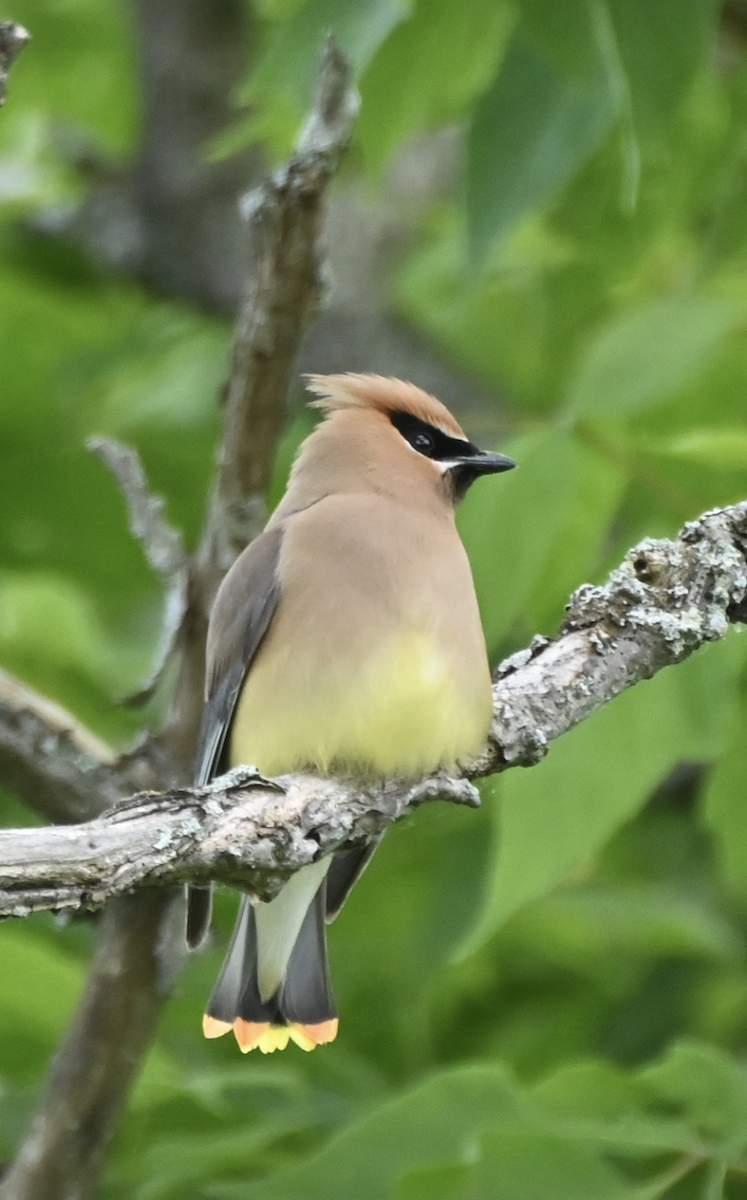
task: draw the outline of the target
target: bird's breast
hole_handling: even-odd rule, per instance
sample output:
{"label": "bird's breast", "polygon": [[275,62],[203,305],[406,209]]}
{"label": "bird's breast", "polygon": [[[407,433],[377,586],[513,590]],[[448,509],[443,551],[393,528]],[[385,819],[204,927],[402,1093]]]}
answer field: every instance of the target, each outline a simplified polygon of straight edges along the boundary
{"label": "bird's breast", "polygon": [[306,670],[274,653],[259,654],[242,691],[231,735],[231,763],[254,763],[269,776],[306,767],[325,773],[338,772],[375,777],[396,775],[415,778],[442,765],[449,766],[477,754],[485,743],[492,710],[490,681],[486,663],[467,671],[431,631],[411,628],[391,635],[352,662],[348,656],[344,674],[321,658],[310,670],[307,656]]}

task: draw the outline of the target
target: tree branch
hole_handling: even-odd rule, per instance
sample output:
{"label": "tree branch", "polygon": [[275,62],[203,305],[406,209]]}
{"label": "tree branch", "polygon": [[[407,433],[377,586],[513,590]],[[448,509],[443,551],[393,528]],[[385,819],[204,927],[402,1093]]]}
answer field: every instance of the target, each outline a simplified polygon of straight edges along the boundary
{"label": "tree branch", "polygon": [[[114,749],[85,727],[71,712],[0,669],[0,780],[33,808],[55,822],[74,822],[89,819],[131,794],[133,789],[155,786],[154,761],[157,747],[149,741],[120,756]],[[106,463],[118,481],[128,507],[131,531],[142,542],[149,564],[164,583],[166,598],[161,640],[150,676],[131,702],[139,702],[149,697],[179,636],[187,607],[188,563],[180,534],[165,521],[163,499],[150,493],[137,452],[111,439],[91,439],[89,446]]]}
{"label": "tree branch", "polygon": [[72,827],[0,832],[0,915],[24,916],[37,909],[96,906],[135,887],[218,880],[269,898],[293,871],[344,846],[375,838],[389,825],[423,802],[440,798],[473,805],[480,802],[469,780],[515,766],[536,764],[547,751],[547,745],[626,688],[691,655],[701,644],[724,637],[730,622],[747,617],[747,502],[711,512],[685,526],[678,540],[646,540],[631,550],[603,587],[584,586],[573,595],[559,640],[539,639],[500,667],[494,689],[494,719],[489,750],[456,780],[437,773],[415,785],[394,781],[366,787],[349,780],[324,780],[305,775],[284,776],[274,784],[242,768],[205,787],[137,797],[93,822]]}
{"label": "tree branch", "polygon": [[300,339],[318,305],[322,289],[321,250],[324,193],[351,136],[352,125],[358,109],[358,95],[351,84],[351,67],[330,38],[325,45],[313,108],[291,159],[269,179],[245,197],[241,207],[250,236],[250,260],[247,286],[236,327],[230,376],[226,387],[224,435],[201,557],[202,569],[213,574],[216,583],[247,543],[259,532],[265,517],[263,496],[269,484],[275,450],[286,413],[277,398],[287,394]]}
{"label": "tree branch", "polygon": [[30,35],[26,29],[17,23],[7,21],[0,23],[0,107],[4,104],[6,96],[6,86],[7,74],[15,59],[30,39]]}
{"label": "tree branch", "polygon": [[747,622],[747,501],[734,506],[710,511],[685,525],[677,539],[646,539],[631,550],[603,587],[583,585],[571,598],[558,642],[540,638],[501,665],[494,690],[495,714],[491,748],[476,767],[479,774],[514,765],[530,766],[544,756],[548,744],[628,687],[685,658],[704,643],[724,637],[730,622]]}
{"label": "tree branch", "polygon": [[296,869],[345,845],[366,840],[427,799],[447,799],[476,806],[480,796],[469,780],[435,776],[415,786],[393,781],[365,788],[349,783],[303,775],[284,776],[274,783],[240,767],[204,788],[185,789],[166,794],[144,794],[86,824],[0,832],[0,916],[25,916],[36,910],[95,907],[136,887],[217,880],[270,898]]}
{"label": "tree branch", "polygon": [[129,704],[142,704],[151,697],[176,646],[187,609],[189,580],[189,565],[182,536],[166,520],[164,499],[150,492],[141,460],[136,450],[111,438],[94,436],[88,440],[88,448],[104,462],[116,479],[127,503],[131,533],[140,541],[150,567],[161,581],[164,589],[164,611],[159,645],[148,677],[136,694],[127,698]]}
{"label": "tree branch", "polygon": [[137,785],[133,777],[118,769],[114,750],[81,724],[71,713],[0,669],[0,777],[5,785],[53,821],[77,821],[86,820],[121,800]]}

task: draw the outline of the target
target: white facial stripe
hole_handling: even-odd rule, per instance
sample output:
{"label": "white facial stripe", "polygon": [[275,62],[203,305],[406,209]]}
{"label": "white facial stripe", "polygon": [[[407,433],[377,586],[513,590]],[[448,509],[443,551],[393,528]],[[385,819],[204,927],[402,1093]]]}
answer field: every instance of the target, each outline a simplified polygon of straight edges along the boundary
{"label": "white facial stripe", "polygon": [[443,474],[460,464],[460,460],[443,460],[432,458],[430,456],[422,454],[409,444],[409,442],[404,442],[413,453],[417,454],[419,458],[425,458],[430,462]]}

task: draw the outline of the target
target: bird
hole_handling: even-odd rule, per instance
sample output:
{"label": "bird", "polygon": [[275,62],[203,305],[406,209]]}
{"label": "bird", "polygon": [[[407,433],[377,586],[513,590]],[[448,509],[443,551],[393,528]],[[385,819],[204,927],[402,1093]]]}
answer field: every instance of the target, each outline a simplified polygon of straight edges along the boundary
{"label": "bird", "polygon": [[[392,778],[415,780],[440,768],[453,769],[479,754],[486,741],[492,717],[492,689],[488,658],[470,566],[455,524],[455,507],[476,478],[514,468],[514,460],[476,447],[443,403],[412,383],[374,374],[308,375],[307,386],[322,418],[300,447],[284,495],[261,534],[243,550],[223,579],[209,617],[206,658],[206,697],[196,763],[196,782],[202,784],[235,765],[254,765],[265,777],[305,770],[367,782]],[[206,1008],[202,1030],[209,1039],[233,1031],[241,1051],[272,1052],[294,1042],[306,1051],[335,1039],[339,1020],[327,963],[326,924],[335,917],[376,847],[374,843],[321,858],[297,871],[269,903],[243,894],[225,961]],[[209,923],[209,890],[191,888],[187,917],[188,943],[199,944]]]}

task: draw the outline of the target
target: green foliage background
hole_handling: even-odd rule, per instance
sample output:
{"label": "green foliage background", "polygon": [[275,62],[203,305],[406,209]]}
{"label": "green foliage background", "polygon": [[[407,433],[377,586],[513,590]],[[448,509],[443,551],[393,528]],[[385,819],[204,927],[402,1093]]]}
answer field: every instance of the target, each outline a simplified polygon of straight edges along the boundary
{"label": "green foliage background", "polygon": [[[102,1200],[187,1198],[371,1200],[628,1200],[747,1197],[747,839],[744,638],[739,633],[623,696],[554,747],[543,765],[487,783],[480,813],[430,808],[391,833],[331,934],[332,967],[343,1017],[338,1043],[314,1054],[242,1059],[230,1042],[204,1043],[197,1028],[222,948],[191,961],[148,1061],[101,1192]],[[287,150],[307,102],[321,33],[331,27],[359,68],[363,107],[349,166],[373,190],[406,136],[456,120],[468,130],[460,198],[436,205],[390,284],[391,307],[504,397],[502,447],[522,464],[514,476],[473,489],[462,518],[493,658],[556,628],[571,589],[603,575],[639,537],[669,535],[703,509],[747,498],[747,45],[725,29],[712,0],[263,0],[263,52],[245,93],[257,108],[225,141],[262,137],[275,156]],[[194,543],[217,430],[216,397],[225,372],[228,326],[95,271],[76,254],[25,230],[17,218],[75,197],[80,186],[64,163],[61,123],[80,128],[117,156],[132,150],[138,133],[133,47],[124,9],[109,0],[15,0],[12,15],[34,31],[0,118],[0,445],[0,661],[119,742],[135,727],[115,702],[141,679],[156,639],[159,593],[127,531],[122,503],[104,469],[82,447],[88,433],[112,433],[139,446],[153,484]],[[37,918],[0,927],[0,1157],[10,1156],[84,979],[94,923]],[[10,795],[1,804],[7,825],[34,820]],[[219,928],[229,930],[235,898],[219,898]]]}

